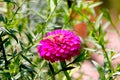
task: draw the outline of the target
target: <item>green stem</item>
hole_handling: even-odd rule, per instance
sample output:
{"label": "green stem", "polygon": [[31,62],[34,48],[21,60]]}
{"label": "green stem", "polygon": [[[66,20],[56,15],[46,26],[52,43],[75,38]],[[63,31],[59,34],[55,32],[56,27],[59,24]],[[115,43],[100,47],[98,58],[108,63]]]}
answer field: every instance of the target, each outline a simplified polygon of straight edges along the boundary
{"label": "green stem", "polygon": [[[4,60],[5,62],[5,69],[8,70],[9,69],[8,66],[9,61],[8,63],[7,59],[4,46],[2,42],[3,42],[1,36],[0,37],[0,51],[2,51]],[[6,74],[10,75],[7,77],[7,80],[11,80],[11,77],[9,72]]]}
{"label": "green stem", "polygon": [[55,74],[54,69],[51,63],[49,61],[49,67],[52,75],[51,76],[52,80],[55,80]]}
{"label": "green stem", "polygon": [[[71,80],[71,77],[70,77],[68,72],[66,71],[67,70],[63,71],[65,75],[67,80]],[[60,62],[62,69],[66,67],[66,62],[64,61],[65,62]]]}
{"label": "green stem", "polygon": [[53,79],[51,80],[55,80],[55,76],[53,74],[51,78]]}
{"label": "green stem", "polygon": [[[2,51],[5,63],[5,69],[8,70],[8,63],[6,55],[5,50],[2,39],[1,34],[0,37],[0,51]],[[9,75],[8,80],[11,80],[10,73],[6,73]]]}
{"label": "green stem", "polygon": [[105,54],[104,54],[108,62],[108,64],[110,68],[111,73],[114,73],[114,69],[112,65],[108,56],[108,54],[106,50],[105,49],[104,45],[101,44],[102,49]]}
{"label": "green stem", "polygon": [[110,73],[108,77],[108,80],[112,79],[113,78],[112,75],[114,73],[114,69],[112,65],[108,56],[108,55],[107,51],[106,51],[104,46],[101,44],[102,49],[106,58],[110,69]]}
{"label": "green stem", "polygon": [[[27,16],[27,21],[28,27],[31,27],[30,22],[30,15]],[[27,0],[27,7],[29,10],[30,7],[29,2],[30,4],[30,0]],[[31,12],[28,10],[27,13]]]}
{"label": "green stem", "polygon": [[0,45],[1,51],[2,51],[5,62],[5,69],[8,69],[8,62],[6,56],[5,50],[3,45],[1,35],[0,37],[0,43],[1,41]]}

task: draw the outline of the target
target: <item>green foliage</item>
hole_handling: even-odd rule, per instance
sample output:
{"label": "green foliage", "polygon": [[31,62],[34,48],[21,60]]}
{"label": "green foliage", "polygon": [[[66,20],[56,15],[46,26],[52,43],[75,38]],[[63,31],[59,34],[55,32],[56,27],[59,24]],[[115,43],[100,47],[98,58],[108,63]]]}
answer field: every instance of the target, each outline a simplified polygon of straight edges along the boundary
{"label": "green foliage", "polygon": [[[119,70],[120,72],[120,65],[118,65],[116,69],[114,69],[111,62],[112,62],[112,58],[115,54],[110,51],[107,50],[105,46],[106,42],[105,38],[106,32],[106,30],[103,30],[101,22],[103,17],[105,17],[111,24],[120,36],[120,32],[118,31],[113,23],[110,15],[108,9],[103,9],[99,14],[95,22],[91,21],[90,18],[91,15],[96,15],[95,12],[94,8],[99,5],[103,3],[101,2],[85,2],[82,0],[74,0],[73,2],[69,0],[16,0],[1,0],[0,3],[1,3],[6,6],[4,7],[0,7],[1,8],[5,9],[5,11],[1,12],[0,15],[0,80],[52,80],[63,80],[66,75],[66,80],[73,80],[71,76],[72,70],[76,69],[76,67],[81,67],[81,66],[84,61],[89,59],[91,54],[94,52],[101,52],[105,59],[104,62],[104,66],[100,66],[98,63],[94,62],[93,63],[98,71],[100,76],[99,80],[114,80],[115,77],[120,75]],[[55,29],[72,29],[75,24],[80,22],[84,22],[87,24],[88,28],[88,35],[87,39],[82,39],[82,48],[80,54],[74,58],[71,59],[71,61],[60,62],[52,63],[48,62],[43,59],[40,58],[38,53],[37,52],[37,46],[39,42],[47,32],[51,31]],[[70,14],[71,16],[72,10],[73,11],[77,12],[75,14],[79,15],[80,19],[71,19]],[[87,46],[87,42],[93,43],[94,47],[92,48],[91,48]],[[83,10],[86,10],[87,13],[84,13]],[[111,54],[108,53],[111,52]],[[63,71],[64,75],[62,73]]]}
{"label": "green foliage", "polygon": [[89,54],[88,51],[84,50],[81,50],[80,54],[76,57],[72,63],[75,63],[84,61],[84,60],[89,58]]}

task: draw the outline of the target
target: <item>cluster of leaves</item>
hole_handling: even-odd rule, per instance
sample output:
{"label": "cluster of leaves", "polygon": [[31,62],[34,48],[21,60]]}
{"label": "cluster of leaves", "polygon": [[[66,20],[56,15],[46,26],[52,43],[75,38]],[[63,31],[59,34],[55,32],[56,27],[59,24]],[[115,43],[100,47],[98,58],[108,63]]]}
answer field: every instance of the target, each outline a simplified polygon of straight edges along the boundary
{"label": "cluster of leaves", "polygon": [[[0,14],[0,60],[0,79],[5,80],[30,80],[34,80],[38,79],[39,80],[43,79],[45,80],[49,79],[49,75],[51,75],[51,71],[54,76],[64,70],[67,75],[69,74],[65,71],[75,68],[72,66],[68,66],[71,64],[82,61],[88,56],[82,53],[85,53],[81,51],[81,54],[74,60],[70,63],[68,64],[62,63],[60,64],[64,66],[61,68],[59,68],[59,64],[56,63],[56,64],[47,63],[47,62],[40,58],[37,52],[36,47],[39,42],[39,41],[45,34],[47,32],[51,30],[56,29],[62,28],[63,25],[65,29],[66,28],[70,28],[71,24],[69,24],[69,15],[70,13],[68,7],[67,1],[58,0],[38,1],[36,0],[35,2],[31,0],[5,0],[0,2],[2,5],[6,5],[1,7],[5,10],[2,11],[4,12]],[[57,71],[55,73],[54,70],[56,67]],[[65,76],[61,74],[60,74],[60,76]],[[38,5],[32,5],[34,4],[36,4]],[[37,4],[41,4],[42,5],[39,5]],[[82,58],[79,57],[83,56],[82,57]],[[49,66],[50,68],[50,69],[48,68]]]}
{"label": "cluster of leaves", "polygon": [[[94,7],[95,7],[101,4],[101,2],[87,2],[76,0],[72,1],[66,0],[15,0],[2,0],[0,3],[7,6],[1,8],[4,8],[3,13],[0,14],[0,79],[5,80],[52,80],[50,79],[56,80],[54,79],[62,80],[64,79],[64,75],[60,72],[64,72],[65,75],[68,80],[71,80],[71,77],[68,75],[75,72],[72,70],[76,68],[74,67],[79,67],[81,66],[83,61],[89,58],[89,53],[99,51],[104,54],[105,60],[105,66],[100,66],[99,64],[95,63],[94,64],[98,70],[100,77],[101,80],[113,80],[114,76],[118,75],[113,68],[111,64],[112,57],[109,57],[108,52],[109,51],[106,51],[105,45],[106,41],[104,39],[105,35],[105,31],[102,29],[101,25],[101,21],[102,17],[104,17],[113,25],[112,21],[109,14],[107,10],[103,10],[95,22],[90,21],[89,17],[92,15],[95,15]],[[71,29],[73,25],[77,23],[78,22],[84,22],[88,24],[88,28],[89,36],[87,40],[89,42],[95,43],[95,47],[92,49],[87,47],[86,42],[87,41],[82,41],[84,42],[83,47],[79,55],[71,60],[71,62],[62,62],[52,63],[52,64],[40,58],[37,52],[36,47],[39,42],[47,32],[56,29]],[[80,15],[80,19],[71,19],[70,15],[73,9],[76,13]],[[81,11],[86,10],[87,14],[85,14]],[[115,27],[114,25],[114,29],[115,29],[117,33],[119,33]],[[111,50],[111,55],[113,56],[114,51],[113,53]],[[117,70],[119,71],[119,66],[118,64]],[[107,77],[104,75],[108,75]],[[69,69],[69,73],[68,72]]]}

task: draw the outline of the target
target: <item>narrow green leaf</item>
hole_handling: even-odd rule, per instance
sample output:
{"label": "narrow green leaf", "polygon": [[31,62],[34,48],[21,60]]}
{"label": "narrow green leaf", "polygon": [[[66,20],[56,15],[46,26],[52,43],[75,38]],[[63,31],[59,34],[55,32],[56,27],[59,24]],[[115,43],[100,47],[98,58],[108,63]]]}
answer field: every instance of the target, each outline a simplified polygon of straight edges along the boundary
{"label": "narrow green leaf", "polygon": [[50,0],[50,8],[51,14],[53,12],[56,6],[54,2],[54,0]]}
{"label": "narrow green leaf", "polygon": [[18,40],[15,34],[14,33],[18,32],[12,29],[3,28],[5,33],[4,34],[4,35],[7,34],[9,35],[16,40],[16,41],[18,44]]}
{"label": "narrow green leaf", "polygon": [[92,52],[96,52],[96,50],[92,48],[83,48],[86,50]]}
{"label": "narrow green leaf", "polygon": [[8,34],[7,32],[1,31],[0,36],[2,37]]}
{"label": "narrow green leaf", "polygon": [[19,73],[21,72],[17,73],[14,77],[15,80],[17,80],[21,77],[21,73]]}
{"label": "narrow green leaf", "polygon": [[93,62],[93,63],[96,67],[99,73],[101,80],[106,80],[105,77],[105,73],[103,67],[99,65],[99,64],[94,61]]}
{"label": "narrow green leaf", "polygon": [[5,21],[3,16],[2,15],[1,13],[0,15],[0,22],[3,21],[4,22]]}
{"label": "narrow green leaf", "polygon": [[2,38],[4,36],[10,33],[9,32],[6,28],[0,26],[0,34]]}
{"label": "narrow green leaf", "polygon": [[116,70],[120,72],[120,64],[118,64]]}
{"label": "narrow green leaf", "polygon": [[30,60],[25,56],[22,54],[20,54],[23,58],[31,64],[32,64]]}
{"label": "narrow green leaf", "polygon": [[120,76],[120,72],[117,72],[112,75],[114,76]]}
{"label": "narrow green leaf", "polygon": [[13,30],[9,30],[4,28],[0,28],[1,32],[1,34],[0,34],[2,37],[6,35],[9,35],[16,40],[17,44],[18,42],[18,40],[15,34],[13,34],[17,31]]}
{"label": "narrow green leaf", "polygon": [[8,33],[16,33],[17,31],[13,29],[6,29],[10,32]]}
{"label": "narrow green leaf", "polygon": [[21,64],[20,67],[24,69],[25,69],[30,72],[34,72],[37,73],[33,68],[27,65],[23,64]]}
{"label": "narrow green leaf", "polygon": [[89,6],[89,8],[94,8],[102,4],[104,2],[95,2],[95,3]]}
{"label": "narrow green leaf", "polygon": [[11,2],[11,0],[3,0],[6,2]]}
{"label": "narrow green leaf", "polygon": [[30,34],[26,33],[25,33],[29,41],[29,43],[32,43],[33,45],[32,36]]}
{"label": "narrow green leaf", "polygon": [[81,62],[88,58],[89,54],[88,51],[81,50],[80,54],[76,57],[72,63]]}
{"label": "narrow green leaf", "polygon": [[109,21],[110,21],[111,24],[113,24],[110,14],[109,10],[107,9],[102,9],[103,14],[104,12],[103,16]]}
{"label": "narrow green leaf", "polygon": [[26,49],[25,48],[22,41],[19,41],[20,45],[22,50]]}
{"label": "narrow green leaf", "polygon": [[60,71],[65,71],[70,70],[75,68],[76,67],[70,66],[65,68],[64,68]]}
{"label": "narrow green leaf", "polygon": [[18,40],[16,36],[17,35],[12,34],[8,34],[15,39],[18,44]]}
{"label": "narrow green leaf", "polygon": [[2,43],[3,44],[8,41],[9,38],[7,38],[3,40]]}
{"label": "narrow green leaf", "polygon": [[95,23],[95,29],[98,30],[100,26],[102,17],[103,15],[103,13],[101,13],[98,17]]}
{"label": "narrow green leaf", "polygon": [[53,0],[55,5],[57,6],[57,1],[59,0]]}
{"label": "narrow green leaf", "polygon": [[53,75],[54,75],[55,71],[54,73],[54,69],[51,63],[49,61],[49,67]]}
{"label": "narrow green leaf", "polygon": [[16,51],[14,51],[12,56],[16,56],[17,52],[17,49],[14,50]]}
{"label": "narrow green leaf", "polygon": [[0,60],[0,64],[2,64],[4,62],[1,58]]}

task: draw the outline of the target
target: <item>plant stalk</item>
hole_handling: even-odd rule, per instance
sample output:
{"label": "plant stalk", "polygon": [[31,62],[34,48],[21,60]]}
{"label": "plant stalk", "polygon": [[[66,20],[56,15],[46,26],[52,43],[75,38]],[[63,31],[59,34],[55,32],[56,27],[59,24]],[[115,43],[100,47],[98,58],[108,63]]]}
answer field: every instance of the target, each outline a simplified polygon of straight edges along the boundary
{"label": "plant stalk", "polygon": [[1,35],[0,37],[0,41],[1,43],[0,44],[1,48],[0,46],[1,50],[1,51],[3,54],[4,59],[5,63],[5,69],[8,69],[8,63],[6,55],[5,50],[3,45]]}
{"label": "plant stalk", "polygon": [[112,76],[114,72],[114,69],[112,65],[107,52],[103,44],[102,43],[98,43],[101,45],[102,49],[102,50],[104,53],[104,58],[106,58],[110,69],[110,74],[107,75],[109,75],[107,80],[113,80],[113,77]]}
{"label": "plant stalk", "polygon": [[[67,70],[63,71],[65,75],[67,80],[71,80],[71,77],[70,77],[68,72],[66,71]],[[60,62],[62,69],[65,67],[66,67],[66,65],[65,60],[64,62]]]}
{"label": "plant stalk", "polygon": [[110,69],[111,73],[114,73],[114,69],[112,65],[108,56],[108,54],[105,49],[105,47],[101,44],[102,49],[105,54],[104,54],[108,62],[108,64],[111,70]]}
{"label": "plant stalk", "polygon": [[49,67],[51,72],[51,76],[52,80],[55,80],[55,74],[54,69],[51,63],[49,61]]}

